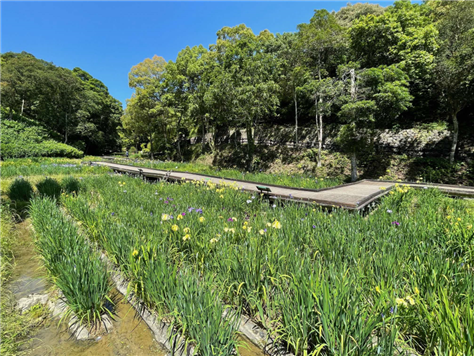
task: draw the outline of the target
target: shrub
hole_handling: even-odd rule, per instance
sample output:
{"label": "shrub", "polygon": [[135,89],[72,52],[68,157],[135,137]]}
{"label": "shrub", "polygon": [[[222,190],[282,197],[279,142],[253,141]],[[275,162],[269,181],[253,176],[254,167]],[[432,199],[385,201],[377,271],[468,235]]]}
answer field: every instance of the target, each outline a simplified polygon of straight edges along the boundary
{"label": "shrub", "polygon": [[80,188],[80,182],[75,178],[71,176],[64,178],[62,182],[62,187],[65,192],[69,194],[72,194],[73,192],[77,194],[79,192]]}
{"label": "shrub", "polygon": [[33,194],[33,190],[32,186],[29,181],[26,180],[22,178],[18,178],[14,180],[14,181],[11,185],[8,191],[8,197],[13,201],[29,201]]}
{"label": "shrub", "polygon": [[55,180],[51,178],[46,177],[46,178],[38,183],[37,183],[36,187],[40,195],[44,197],[45,196],[53,198],[58,199],[61,193],[61,185]]}
{"label": "shrub", "polygon": [[[46,129],[39,123],[19,115],[14,115],[13,120],[5,119],[1,121],[2,140],[1,145],[1,155],[3,159],[8,158],[37,157],[58,157],[79,158],[83,156],[83,152],[66,144],[54,140],[59,138],[57,134]],[[4,116],[3,108],[2,110],[2,116]]]}

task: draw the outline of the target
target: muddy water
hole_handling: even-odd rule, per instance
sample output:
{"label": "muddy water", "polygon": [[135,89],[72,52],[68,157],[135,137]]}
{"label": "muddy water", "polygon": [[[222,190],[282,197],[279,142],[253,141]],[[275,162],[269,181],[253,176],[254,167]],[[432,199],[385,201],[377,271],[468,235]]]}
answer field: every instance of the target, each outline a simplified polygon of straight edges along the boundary
{"label": "muddy water", "polygon": [[[145,323],[137,316],[135,311],[129,303],[125,301],[122,295],[117,294],[121,297],[116,309],[116,319],[113,323],[113,328],[112,332],[93,341],[85,341],[79,342],[71,337],[64,324],[58,327],[58,320],[50,320],[46,322],[33,332],[30,338],[31,342],[23,346],[23,351],[32,356],[121,356],[137,356],[154,355],[163,356],[167,354],[154,339],[152,333]],[[15,250],[15,260],[16,264],[13,272],[10,287],[17,300],[33,293],[46,293],[51,286],[45,278],[46,272],[34,248],[31,220],[28,219],[16,225],[20,242]],[[239,336],[238,340],[240,345],[237,353],[242,356],[257,356],[264,355],[263,351],[244,336]]]}
{"label": "muddy water", "polygon": [[35,293],[45,293],[50,286],[44,277],[46,274],[39,258],[35,251],[31,223],[30,219],[26,219],[23,222],[16,224],[15,229],[16,229],[19,242],[14,252],[15,256],[15,267],[13,270],[10,288],[16,299],[26,297],[30,294]]}
{"label": "muddy water", "polygon": [[57,356],[61,355],[76,356],[80,355],[83,356],[133,356],[156,355],[161,356],[166,354],[154,339],[152,333],[143,321],[137,318],[135,311],[130,304],[122,300],[117,305],[116,311],[117,315],[111,333],[104,335],[95,341],[88,341],[80,342],[72,339],[64,326],[58,328],[57,321],[51,322],[35,334],[28,348],[29,352],[28,354],[34,356]]}
{"label": "muddy water", "polygon": [[248,338],[243,335],[242,335],[237,338],[240,344],[240,345],[238,349],[238,354],[241,356],[263,356],[264,354],[263,350],[258,347],[251,342]]}

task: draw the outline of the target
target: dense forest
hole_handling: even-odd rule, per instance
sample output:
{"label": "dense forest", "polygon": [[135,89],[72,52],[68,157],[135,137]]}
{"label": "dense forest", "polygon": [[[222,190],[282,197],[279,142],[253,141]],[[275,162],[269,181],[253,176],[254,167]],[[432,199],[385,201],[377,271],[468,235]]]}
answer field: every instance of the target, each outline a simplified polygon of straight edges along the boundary
{"label": "dense forest", "polygon": [[327,127],[331,127],[339,151],[350,157],[355,176],[359,152],[370,145],[377,130],[401,128],[444,121],[451,131],[450,146],[444,157],[452,162],[456,159],[460,131],[464,137],[473,133],[474,113],[474,1],[429,1],[419,4],[401,0],[386,8],[372,4],[349,5],[336,12],[316,9],[309,23],[299,24],[296,33],[273,34],[266,30],[256,35],[244,24],[231,28],[225,27],[218,31],[216,42],[207,49],[202,46],[188,47],[179,52],[176,60],[167,62],[157,55],[134,66],[129,74],[129,85],[136,90],[129,100],[123,118],[123,144],[128,147],[142,147],[152,155],[157,152],[176,159],[182,159],[190,138],[212,137],[204,146],[213,152],[234,133],[245,133],[247,145],[241,147],[245,152],[247,169],[253,169],[256,129],[275,125],[290,125],[294,128],[293,141],[298,144],[301,127],[310,128],[317,132],[318,164]]}
{"label": "dense forest", "polygon": [[[1,55],[2,76],[1,80],[2,106],[2,157],[47,156],[77,156],[77,152],[82,151],[88,154],[96,154],[120,149],[119,131],[122,108],[121,103],[110,95],[105,85],[80,68],[68,69],[56,66],[25,52],[19,53],[8,52]],[[24,137],[29,127],[28,137]],[[47,145],[41,143],[47,140]]]}

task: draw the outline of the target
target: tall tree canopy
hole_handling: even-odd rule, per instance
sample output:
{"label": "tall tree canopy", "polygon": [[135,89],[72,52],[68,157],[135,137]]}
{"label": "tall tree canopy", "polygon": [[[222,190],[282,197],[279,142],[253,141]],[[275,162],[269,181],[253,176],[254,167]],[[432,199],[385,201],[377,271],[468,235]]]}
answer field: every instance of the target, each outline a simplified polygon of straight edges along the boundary
{"label": "tall tree canopy", "polygon": [[36,58],[27,52],[18,53],[8,52],[1,55],[2,67],[1,89],[2,93],[2,107],[6,109],[10,118],[15,113],[23,115],[40,123],[49,130],[56,132],[63,137],[63,142],[77,147],[89,154],[96,154],[111,150],[115,150],[120,146],[117,128],[120,124],[120,119],[122,112],[121,103],[110,95],[105,85],[80,68],[66,69]]}

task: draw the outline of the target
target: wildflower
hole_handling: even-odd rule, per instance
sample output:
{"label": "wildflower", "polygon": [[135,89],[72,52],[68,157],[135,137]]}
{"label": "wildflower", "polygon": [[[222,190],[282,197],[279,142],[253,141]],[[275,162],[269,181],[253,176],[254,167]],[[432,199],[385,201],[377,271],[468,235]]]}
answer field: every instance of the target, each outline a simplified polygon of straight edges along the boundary
{"label": "wildflower", "polygon": [[218,216],[219,219],[223,219],[223,216]]}
{"label": "wildflower", "polygon": [[461,221],[461,218],[457,218],[458,221]]}
{"label": "wildflower", "polygon": [[312,225],[312,228],[315,229],[316,227],[316,225]]}
{"label": "wildflower", "polygon": [[247,203],[248,204],[252,203],[252,200],[248,200],[246,201]]}
{"label": "wildflower", "polygon": [[445,218],[447,219],[451,219],[451,216],[449,215]]}
{"label": "wildflower", "polygon": [[213,244],[219,241],[218,240],[217,238],[212,238],[210,241],[211,244]]}
{"label": "wildflower", "polygon": [[264,235],[265,233],[266,232],[262,229],[260,229],[259,232],[260,235]]}
{"label": "wildflower", "polygon": [[231,217],[232,221],[237,221],[237,218],[233,217],[232,218]]}
{"label": "wildflower", "polygon": [[167,204],[170,202],[167,200],[165,200],[164,203]]}
{"label": "wildflower", "polygon": [[186,233],[186,234],[190,232],[190,228],[188,227],[187,227],[183,229],[184,233]]}
{"label": "wildflower", "polygon": [[406,301],[408,301],[410,305],[414,305],[415,303],[414,299],[410,296],[408,296],[404,299],[406,299]]}
{"label": "wildflower", "polygon": [[127,191],[125,190],[122,192],[127,193]]}
{"label": "wildflower", "polygon": [[166,221],[172,219],[172,216],[167,214],[162,214],[161,220],[164,221]]}
{"label": "wildflower", "polygon": [[201,223],[204,222],[205,218],[204,217],[200,217],[199,220]]}
{"label": "wildflower", "polygon": [[386,212],[390,214],[392,213],[392,210],[388,209],[387,210]]}
{"label": "wildflower", "polygon": [[246,220],[244,223],[245,226],[249,224],[248,223]]}
{"label": "wildflower", "polygon": [[218,197],[222,199],[225,197],[222,195],[222,194]]}
{"label": "wildflower", "polygon": [[116,214],[113,212],[112,211],[111,216],[114,216]]}
{"label": "wildflower", "polygon": [[255,196],[251,196],[251,199],[255,199]]}
{"label": "wildflower", "polygon": [[274,204],[273,203],[272,208],[276,208],[276,205]]}
{"label": "wildflower", "polygon": [[248,231],[250,233],[252,229],[253,228],[249,226],[247,229],[247,233]]}
{"label": "wildflower", "polygon": [[377,293],[381,293],[380,287],[378,286],[376,286],[375,289]]}
{"label": "wildflower", "polygon": [[386,190],[387,188],[383,186],[382,186],[378,189],[382,190]]}
{"label": "wildflower", "polygon": [[402,305],[406,307],[407,305],[408,307],[408,303],[405,300],[405,299],[400,298],[396,298],[396,301],[397,305]]}
{"label": "wildflower", "polygon": [[467,224],[467,229],[470,229],[468,230],[472,229],[472,226],[474,225],[470,224],[468,226]]}
{"label": "wildflower", "polygon": [[179,230],[179,229],[178,225],[174,224],[173,226],[172,224],[171,230],[175,232]]}
{"label": "wildflower", "polygon": [[204,211],[200,208],[195,210],[197,211],[195,212],[202,214],[203,212]]}
{"label": "wildflower", "polygon": [[185,234],[187,235],[183,236],[182,240],[183,238],[183,241],[186,241],[190,239],[190,235],[189,234]]}
{"label": "wildflower", "polygon": [[132,256],[135,257],[138,255],[138,251],[136,249],[132,252]]}
{"label": "wildflower", "polygon": [[276,219],[272,225],[273,228],[280,229],[281,227],[281,223],[278,221]]}
{"label": "wildflower", "polygon": [[183,219],[183,215],[178,215],[177,218],[178,221],[182,219]]}
{"label": "wildflower", "polygon": [[392,224],[393,225],[399,226],[401,224],[397,221],[393,221]]}
{"label": "wildflower", "polygon": [[266,225],[267,227],[271,227],[272,225],[269,221]]}
{"label": "wildflower", "polygon": [[394,313],[394,309],[392,306],[390,309],[390,313],[393,314]]}

